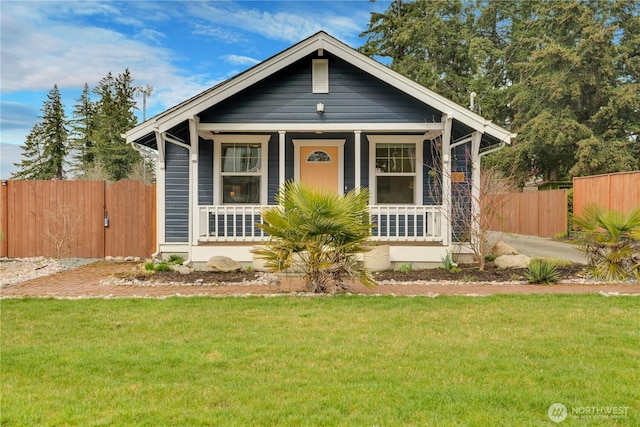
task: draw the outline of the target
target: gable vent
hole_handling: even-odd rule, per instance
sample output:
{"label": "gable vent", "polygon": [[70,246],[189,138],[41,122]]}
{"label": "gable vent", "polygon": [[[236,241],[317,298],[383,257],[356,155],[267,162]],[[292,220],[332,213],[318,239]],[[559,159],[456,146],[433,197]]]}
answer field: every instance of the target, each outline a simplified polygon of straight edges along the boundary
{"label": "gable vent", "polygon": [[312,93],[329,93],[329,80],[328,59],[312,59]]}

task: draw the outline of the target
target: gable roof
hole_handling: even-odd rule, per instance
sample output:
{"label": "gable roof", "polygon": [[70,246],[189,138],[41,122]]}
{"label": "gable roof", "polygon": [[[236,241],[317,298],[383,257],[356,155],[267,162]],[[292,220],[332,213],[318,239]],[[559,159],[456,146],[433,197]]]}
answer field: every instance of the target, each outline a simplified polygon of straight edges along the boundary
{"label": "gable roof", "polygon": [[197,95],[157,115],[126,132],[125,136],[129,142],[136,141],[157,130],[164,132],[209,108],[270,76],[319,49],[325,50],[367,73],[441,112],[451,118],[500,142],[509,144],[515,135],[510,132],[475,113],[405,77],[386,66],[359,52],[324,32],[319,32],[232,78],[208,89]]}

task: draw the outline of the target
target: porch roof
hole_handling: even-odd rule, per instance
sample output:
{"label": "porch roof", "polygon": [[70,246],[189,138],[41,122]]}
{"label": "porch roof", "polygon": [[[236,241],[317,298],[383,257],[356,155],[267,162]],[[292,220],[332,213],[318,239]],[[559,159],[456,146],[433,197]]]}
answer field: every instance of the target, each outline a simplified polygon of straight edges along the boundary
{"label": "porch roof", "polygon": [[[453,136],[463,136],[479,130],[483,135],[481,146],[486,147],[501,144],[510,144],[514,134],[475,113],[397,73],[386,66],[362,54],[321,30],[314,35],[228,80],[210,88],[195,96],[153,117],[130,130],[124,135],[128,143],[136,143],[156,149],[155,132],[177,132],[186,124],[188,119],[193,118],[203,111],[221,102],[312,53],[319,50],[326,50],[365,72],[435,109],[453,120]],[[349,130],[349,124],[344,123],[339,126],[344,130]],[[354,124],[353,129],[364,130]],[[287,128],[279,128],[278,130],[290,130]],[[394,126],[386,125],[390,130]]]}

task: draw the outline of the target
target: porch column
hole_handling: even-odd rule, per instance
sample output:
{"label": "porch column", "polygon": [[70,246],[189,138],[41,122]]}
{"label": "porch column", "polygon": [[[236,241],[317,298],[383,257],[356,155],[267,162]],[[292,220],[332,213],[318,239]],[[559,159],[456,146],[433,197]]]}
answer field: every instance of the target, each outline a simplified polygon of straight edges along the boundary
{"label": "porch column", "polygon": [[155,138],[158,150],[158,169],[156,173],[156,253],[158,253],[160,244],[166,243],[165,226],[165,196],[164,198],[166,181],[165,158],[165,142],[162,134],[157,127],[154,130]]}
{"label": "porch column", "polygon": [[471,195],[471,213],[472,223],[471,242],[475,247],[479,247],[476,242],[472,241],[481,238],[481,207],[480,203],[481,193],[481,159],[479,153],[482,135],[478,130],[472,133],[471,148],[471,154],[472,168],[471,172],[472,176]]}
{"label": "porch column", "polygon": [[286,131],[279,131],[279,186],[280,188],[285,181],[285,141]]}
{"label": "porch column", "polygon": [[358,131],[354,131],[354,145],[355,143],[354,150],[355,163],[354,174],[354,188],[360,188],[361,184],[361,163],[360,159],[361,155],[361,131],[357,130]]}
{"label": "porch column", "polygon": [[451,242],[451,236],[452,228],[451,224],[452,220],[451,193],[451,161],[450,163],[451,151],[450,146],[452,126],[452,118],[446,115],[443,115],[442,120],[444,127],[442,139],[442,198],[444,214],[442,220],[443,245],[449,246]]}
{"label": "porch column", "polygon": [[190,152],[189,197],[190,204],[188,217],[189,219],[188,228],[191,232],[190,243],[193,245],[198,245],[200,224],[199,217],[198,190],[198,168],[199,146],[199,139],[197,129],[197,125],[200,119],[196,116],[188,119],[189,127],[190,141],[189,154]]}

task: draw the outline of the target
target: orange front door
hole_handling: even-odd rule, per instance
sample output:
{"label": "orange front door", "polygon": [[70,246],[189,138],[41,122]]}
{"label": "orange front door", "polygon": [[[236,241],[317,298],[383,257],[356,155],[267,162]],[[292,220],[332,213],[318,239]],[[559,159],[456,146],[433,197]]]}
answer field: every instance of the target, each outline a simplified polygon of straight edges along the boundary
{"label": "orange front door", "polygon": [[338,156],[339,151],[337,146],[300,146],[300,179],[306,183],[332,192],[339,193],[338,182],[339,161]]}

